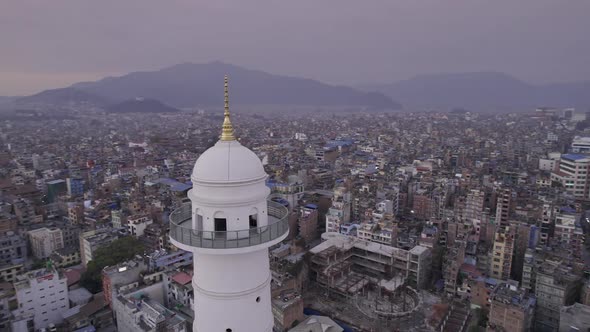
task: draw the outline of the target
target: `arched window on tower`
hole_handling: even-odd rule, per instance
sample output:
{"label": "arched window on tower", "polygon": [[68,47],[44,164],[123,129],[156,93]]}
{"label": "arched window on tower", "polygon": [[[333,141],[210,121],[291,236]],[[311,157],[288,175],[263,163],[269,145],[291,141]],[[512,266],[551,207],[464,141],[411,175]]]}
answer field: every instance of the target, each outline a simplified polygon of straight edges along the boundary
{"label": "arched window on tower", "polygon": [[203,229],[203,216],[199,210],[197,210],[195,214],[195,222],[194,229],[200,231],[204,230]]}
{"label": "arched window on tower", "polygon": [[227,232],[227,221],[224,214],[221,212],[216,212],[214,216],[214,226],[215,236],[216,238],[221,237],[225,237],[225,232]]}
{"label": "arched window on tower", "polygon": [[252,208],[250,212],[249,219],[249,227],[251,231],[256,231],[258,227],[258,211],[256,208]]}

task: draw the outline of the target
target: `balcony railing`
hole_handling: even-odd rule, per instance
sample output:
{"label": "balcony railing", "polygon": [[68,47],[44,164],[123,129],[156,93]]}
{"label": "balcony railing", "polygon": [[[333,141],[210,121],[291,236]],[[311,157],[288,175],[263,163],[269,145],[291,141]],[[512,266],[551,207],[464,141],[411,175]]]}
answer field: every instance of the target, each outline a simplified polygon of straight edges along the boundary
{"label": "balcony railing", "polygon": [[193,247],[204,248],[221,249],[242,248],[252,246],[269,242],[282,236],[289,230],[288,219],[288,209],[282,205],[272,201],[268,201],[267,205],[268,219],[268,225],[243,230],[231,231],[205,231],[193,229],[192,224],[192,209],[190,203],[185,204],[171,213],[170,218],[170,237],[177,242]]}

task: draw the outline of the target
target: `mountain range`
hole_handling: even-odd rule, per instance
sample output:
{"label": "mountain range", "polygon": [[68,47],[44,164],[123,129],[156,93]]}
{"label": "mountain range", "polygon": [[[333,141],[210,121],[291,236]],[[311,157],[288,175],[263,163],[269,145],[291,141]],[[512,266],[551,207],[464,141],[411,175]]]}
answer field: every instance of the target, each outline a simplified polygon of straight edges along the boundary
{"label": "mountain range", "polygon": [[586,110],[590,107],[590,81],[582,82],[535,85],[524,82],[506,74],[495,72],[475,72],[473,73],[443,74],[423,75],[389,84],[378,84],[363,86],[365,90],[379,91],[400,102],[408,108],[435,109],[441,109],[464,108],[470,110],[496,110],[503,111],[526,110],[537,107],[574,107]]}
{"label": "mountain range", "polygon": [[256,70],[251,70],[229,64],[218,62],[203,64],[181,64],[156,71],[135,72],[119,77],[108,77],[98,81],[77,83],[68,88],[70,94],[65,94],[63,89],[47,90],[39,94],[19,99],[19,103],[36,102],[43,98],[51,102],[64,97],[77,102],[87,97],[95,101],[106,100],[97,104],[106,105],[140,97],[155,99],[177,108],[212,106],[223,107],[223,77],[227,74],[230,79],[230,102],[234,105],[289,105],[312,106],[355,106],[382,109],[398,109],[402,107],[390,98],[381,93],[363,91],[348,87],[330,85],[309,79],[275,75]]}
{"label": "mountain range", "polygon": [[112,105],[140,97],[157,100],[174,108],[221,107],[223,100],[223,76],[227,74],[230,79],[230,103],[235,106],[278,105],[334,107],[343,106],[353,106],[365,109],[400,109],[402,104],[406,110],[450,110],[456,108],[478,111],[527,111],[537,107],[573,107],[587,111],[590,106],[590,81],[536,85],[525,82],[508,75],[496,72],[485,72],[423,75],[393,83],[368,85],[356,88],[330,85],[309,79],[277,75],[219,62],[203,64],[185,63],[154,71],[133,72],[119,77],[108,77],[97,81],[77,83],[67,88],[49,90],[30,96],[17,99],[17,103],[41,103],[80,102],[91,103],[107,108]]}

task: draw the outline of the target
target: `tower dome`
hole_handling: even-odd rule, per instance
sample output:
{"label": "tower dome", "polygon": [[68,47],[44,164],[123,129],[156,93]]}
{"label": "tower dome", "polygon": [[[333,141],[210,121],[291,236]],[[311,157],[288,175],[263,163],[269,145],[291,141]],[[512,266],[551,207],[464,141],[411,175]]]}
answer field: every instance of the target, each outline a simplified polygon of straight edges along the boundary
{"label": "tower dome", "polygon": [[212,147],[203,153],[198,159],[195,164],[191,178],[193,183],[204,182],[216,182],[220,183],[254,181],[257,180],[264,180],[268,177],[265,172],[261,161],[256,154],[236,141],[226,141],[220,140]]}

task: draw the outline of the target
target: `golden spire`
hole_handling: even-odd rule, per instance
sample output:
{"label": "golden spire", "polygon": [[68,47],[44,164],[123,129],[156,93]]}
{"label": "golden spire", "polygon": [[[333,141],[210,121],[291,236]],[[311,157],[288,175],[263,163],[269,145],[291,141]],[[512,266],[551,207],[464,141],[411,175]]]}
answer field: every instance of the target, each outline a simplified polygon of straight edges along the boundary
{"label": "golden spire", "polygon": [[221,141],[231,141],[235,140],[235,138],[232,124],[230,120],[229,105],[228,83],[228,79],[227,74],[224,79],[224,121],[222,127]]}

